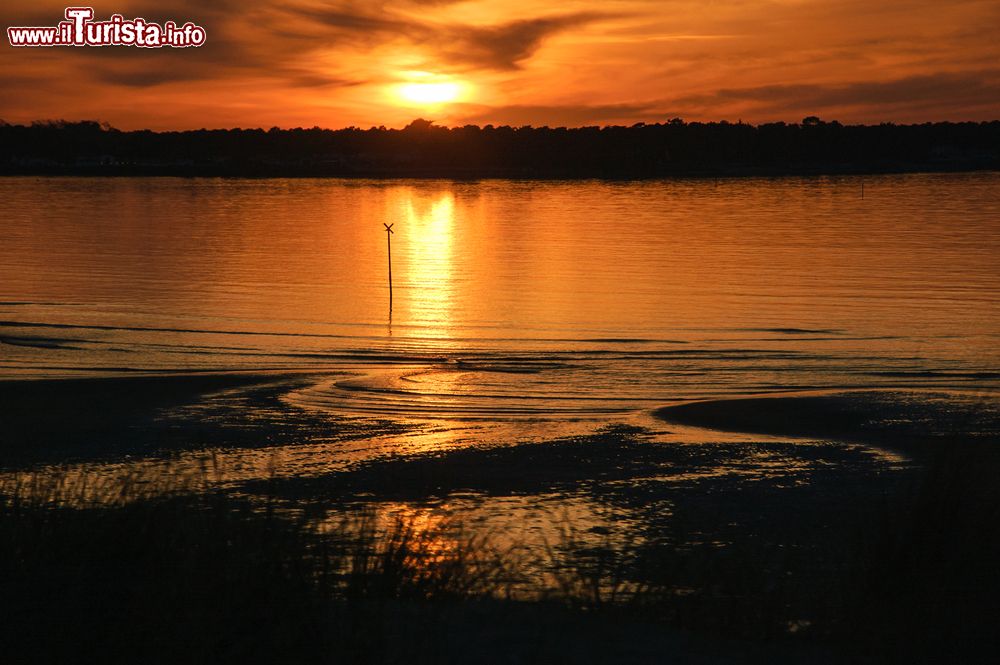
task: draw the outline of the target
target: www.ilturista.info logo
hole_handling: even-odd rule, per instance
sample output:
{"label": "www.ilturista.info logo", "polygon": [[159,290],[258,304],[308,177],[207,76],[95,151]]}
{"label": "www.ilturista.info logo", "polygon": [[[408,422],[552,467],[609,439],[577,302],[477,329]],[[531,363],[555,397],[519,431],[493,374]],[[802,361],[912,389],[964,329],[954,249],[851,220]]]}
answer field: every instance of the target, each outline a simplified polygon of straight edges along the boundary
{"label": "www.ilturista.info logo", "polygon": [[144,48],[173,47],[177,48],[198,47],[204,44],[207,34],[205,28],[188,22],[179,27],[173,20],[160,25],[138,17],[127,21],[121,14],[113,14],[108,21],[93,21],[94,11],[91,7],[69,7],[65,9],[65,20],[53,27],[8,27],[7,32],[10,45],[17,47],[86,46],[132,46]]}

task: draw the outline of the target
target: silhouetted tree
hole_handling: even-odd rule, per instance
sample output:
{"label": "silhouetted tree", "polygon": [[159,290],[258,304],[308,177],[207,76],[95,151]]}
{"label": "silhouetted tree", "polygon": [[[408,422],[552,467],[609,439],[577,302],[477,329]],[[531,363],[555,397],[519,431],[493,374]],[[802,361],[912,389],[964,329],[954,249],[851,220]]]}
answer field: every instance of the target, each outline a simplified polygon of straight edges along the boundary
{"label": "silhouetted tree", "polygon": [[642,178],[682,175],[719,175],[1000,169],[1000,121],[868,126],[826,122],[810,115],[799,124],[687,123],[676,117],[661,123],[582,128],[476,125],[448,128],[419,117],[401,130],[381,128],[328,130],[319,128],[198,130],[180,132],[120,131],[98,122],[37,121],[27,126],[0,124],[0,173],[92,173],[101,174],[419,176],[477,177]]}

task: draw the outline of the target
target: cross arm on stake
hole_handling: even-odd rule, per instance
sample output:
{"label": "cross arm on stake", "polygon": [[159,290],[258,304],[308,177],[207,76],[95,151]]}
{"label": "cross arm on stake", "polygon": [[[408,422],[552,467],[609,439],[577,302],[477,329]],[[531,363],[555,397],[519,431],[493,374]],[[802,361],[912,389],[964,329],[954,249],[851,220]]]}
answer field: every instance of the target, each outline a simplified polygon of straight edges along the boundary
{"label": "cross arm on stake", "polygon": [[386,231],[390,234],[394,234],[394,231],[392,230],[392,226],[394,226],[394,223],[390,224],[383,223],[383,227],[384,226]]}

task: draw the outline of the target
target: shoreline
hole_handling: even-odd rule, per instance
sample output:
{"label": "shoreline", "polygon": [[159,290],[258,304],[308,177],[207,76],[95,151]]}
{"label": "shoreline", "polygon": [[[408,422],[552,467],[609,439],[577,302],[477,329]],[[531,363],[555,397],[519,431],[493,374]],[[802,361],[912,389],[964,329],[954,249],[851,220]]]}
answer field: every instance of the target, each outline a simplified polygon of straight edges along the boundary
{"label": "shoreline", "polygon": [[[367,419],[297,412],[279,401],[283,392],[340,374],[314,370],[269,372],[250,370],[60,378],[0,378],[0,400],[5,406],[0,439],[1,467],[16,468],[41,463],[73,462],[214,446],[259,447],[290,444],[312,429],[319,436],[364,435],[357,424]],[[971,442],[1000,443],[1000,399],[991,393],[895,388],[861,388],[855,390],[716,399],[661,407],[648,412],[657,421],[724,432],[775,437],[810,438],[873,446],[920,457],[942,442]],[[208,405],[205,396],[232,390],[240,403]],[[403,425],[390,426],[392,418],[383,418],[382,426],[371,430],[373,436],[390,433]],[[247,409],[268,413],[255,423],[246,418]],[[176,409],[188,410],[162,417]]]}

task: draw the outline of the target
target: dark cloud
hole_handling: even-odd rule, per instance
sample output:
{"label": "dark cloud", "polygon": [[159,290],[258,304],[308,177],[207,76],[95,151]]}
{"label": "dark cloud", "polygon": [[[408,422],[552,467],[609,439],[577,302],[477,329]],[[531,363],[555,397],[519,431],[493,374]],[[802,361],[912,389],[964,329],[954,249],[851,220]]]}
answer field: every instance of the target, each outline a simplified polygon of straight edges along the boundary
{"label": "dark cloud", "polygon": [[335,6],[331,7],[289,7],[285,10],[290,14],[306,18],[318,24],[344,32],[358,32],[370,37],[389,34],[413,36],[421,34],[425,30],[419,22],[391,18],[382,11],[376,13],[365,10],[353,10],[349,7]]}
{"label": "dark cloud", "polygon": [[520,63],[533,55],[545,39],[555,34],[596,21],[607,16],[593,13],[579,13],[567,15],[516,21],[497,26],[481,28],[451,27],[441,31],[442,42],[438,45],[439,54],[453,62],[491,69],[516,69]]}
{"label": "dark cloud", "polygon": [[369,81],[357,79],[352,79],[325,75],[307,71],[300,71],[288,70],[282,77],[288,84],[297,87],[322,88],[337,88],[352,87],[366,84]]}
{"label": "dark cloud", "polygon": [[854,82],[834,85],[808,84],[771,85],[743,88],[723,88],[709,94],[684,97],[673,101],[681,105],[708,107],[727,102],[741,101],[754,103],[763,110],[840,108],[853,106],[926,108],[961,105],[965,107],[987,105],[1000,106],[1000,69],[953,73],[948,72],[911,76],[883,82]]}
{"label": "dark cloud", "polygon": [[[302,17],[333,30],[339,38],[363,43],[382,42],[400,39],[428,48],[436,55],[450,63],[478,68],[503,70],[519,68],[520,63],[532,56],[548,37],[575,27],[581,26],[610,16],[606,14],[586,12],[519,20],[492,26],[473,26],[458,24],[439,24],[419,21],[381,10],[376,13],[370,9],[358,9],[351,6],[336,5],[331,7],[290,7],[285,9],[289,14]],[[315,35],[310,26],[303,26],[305,32],[300,36]]]}

